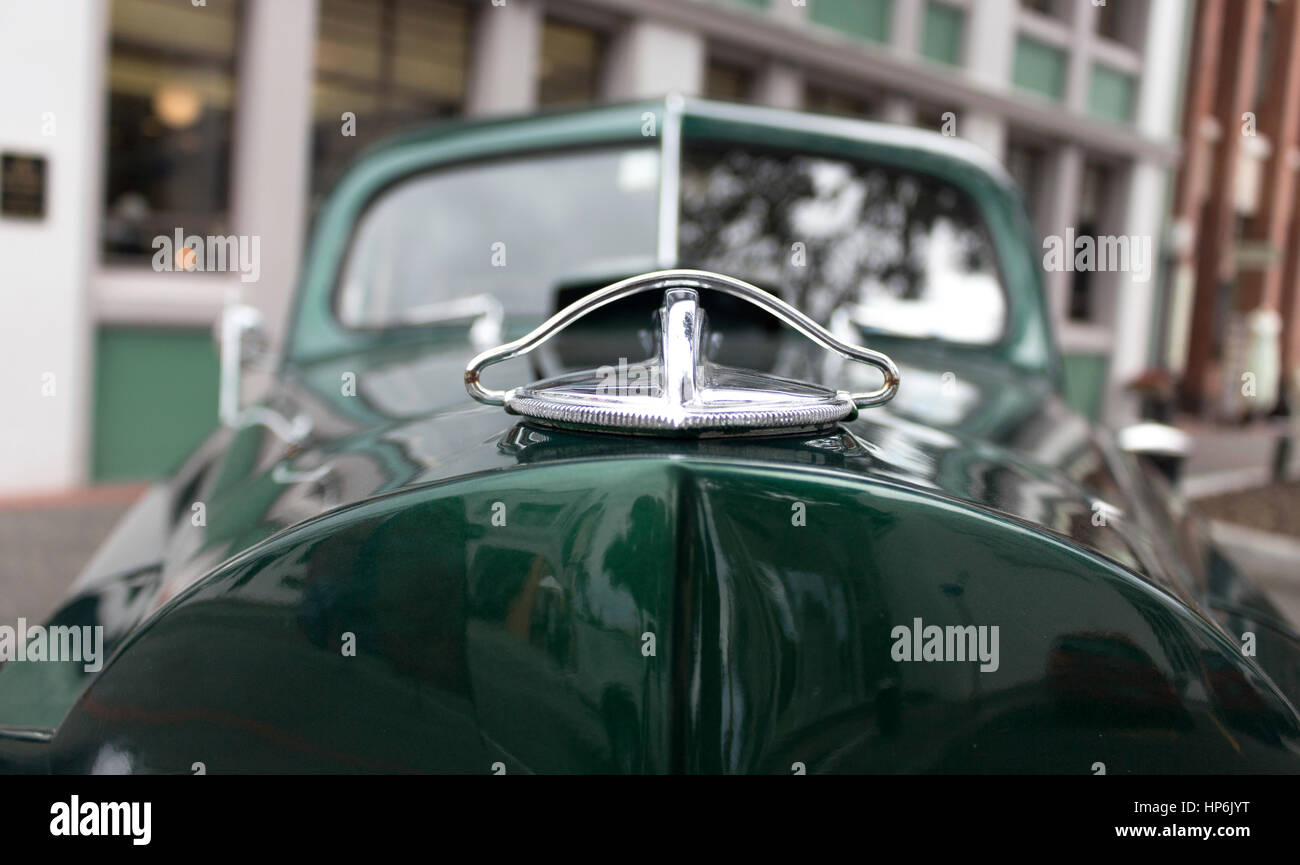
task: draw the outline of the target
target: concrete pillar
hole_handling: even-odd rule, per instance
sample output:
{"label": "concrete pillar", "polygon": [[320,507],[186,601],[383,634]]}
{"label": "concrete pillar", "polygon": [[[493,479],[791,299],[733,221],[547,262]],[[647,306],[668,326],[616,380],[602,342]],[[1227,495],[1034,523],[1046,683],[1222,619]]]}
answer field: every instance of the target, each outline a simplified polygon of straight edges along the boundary
{"label": "concrete pillar", "polygon": [[897,53],[904,55],[912,55],[918,52],[924,16],[924,0],[894,0],[892,8],[891,31],[891,48]]}
{"label": "concrete pillar", "polygon": [[[1159,269],[1164,260],[1162,239],[1169,178],[1167,169],[1149,162],[1137,162],[1127,173],[1124,200],[1118,203],[1121,232],[1150,251],[1143,273],[1131,267],[1128,272],[1112,274],[1111,318],[1114,336],[1104,417],[1115,427],[1138,420],[1139,402],[1125,386],[1151,362],[1153,323],[1161,276]],[[1181,40],[1168,38],[1167,34],[1183,32],[1184,15],[1189,14],[1181,0],[1150,0],[1143,54],[1143,70],[1136,101],[1135,124],[1140,132],[1159,141],[1175,134],[1175,100],[1170,96],[1177,92],[1179,71],[1184,62]]]}
{"label": "concrete pillar", "polygon": [[1016,31],[1014,23],[1020,10],[1018,0],[978,0],[969,5],[967,64],[971,77],[977,82],[993,88],[1004,89],[1009,87],[1015,47]]}
{"label": "concrete pillar", "polygon": [[1075,112],[1086,113],[1091,75],[1092,44],[1095,40],[1095,21],[1097,10],[1092,2],[1075,2],[1071,8],[1070,31],[1071,42],[1069,48],[1064,99],[1066,107]]}
{"label": "concrete pillar", "polygon": [[879,112],[879,119],[885,122],[907,125],[915,125],[917,117],[916,105],[909,99],[898,96],[888,96],[882,103]]}
{"label": "concrete pillar", "polygon": [[772,17],[784,23],[795,25],[801,25],[807,20],[808,6],[806,0],[801,0],[801,4],[790,0],[776,0],[771,5],[770,13]]}
{"label": "concrete pillar", "polygon": [[1005,120],[997,114],[976,110],[958,112],[957,131],[959,136],[981,147],[1000,161],[1005,160],[1006,150],[1007,125]]}
{"label": "concrete pillar", "polygon": [[295,291],[306,231],[317,14],[317,0],[255,0],[245,5],[243,48],[239,58],[237,118],[232,146],[232,208],[235,233],[260,237],[261,273],[257,283],[237,283],[243,301],[259,308],[264,315],[273,351],[282,347],[289,304]]}
{"label": "concrete pillar", "polygon": [[541,44],[542,8],[538,0],[512,0],[504,5],[482,4],[476,19],[466,106],[467,113],[474,115],[529,112],[536,107],[538,71]]}
{"label": "concrete pillar", "polygon": [[755,84],[755,100],[758,104],[796,110],[802,107],[804,84],[802,75],[798,69],[789,65],[770,61],[762,70]]}
{"label": "concrete pillar", "polygon": [[698,95],[703,92],[706,56],[705,40],[696,33],[645,19],[637,19],[617,35],[610,49],[603,95],[610,100],[636,99],[660,96],[668,92],[676,92],[685,95]]}
{"label": "concrete pillar", "polygon": [[[1160,234],[1168,178],[1166,168],[1142,161],[1135,165],[1129,173],[1124,220],[1130,242],[1136,242],[1136,249],[1145,249],[1147,258],[1140,273],[1131,266],[1128,272],[1110,274],[1113,288],[1112,302],[1113,342],[1104,415],[1109,425],[1118,426],[1137,421],[1139,409],[1138,400],[1126,388],[1126,384],[1148,366],[1161,256]],[[1131,246],[1130,255],[1136,250]]]}
{"label": "concrete pillar", "polygon": [[55,490],[83,484],[88,478],[93,380],[91,373],[93,330],[88,314],[87,281],[98,255],[103,207],[99,168],[104,147],[105,63],[108,5],[92,1],[51,3],[40,0],[13,0],[0,4],[0,79],[7,83],[0,119],[0,151],[45,159],[45,216],[31,219],[0,216],[0,408],[0,495]]}
{"label": "concrete pillar", "polygon": [[[1044,178],[1039,191],[1043,198],[1035,210],[1040,215],[1038,229],[1042,238],[1054,235],[1064,237],[1066,230],[1075,225],[1078,216],[1084,165],[1083,149],[1076,145],[1064,144],[1049,152],[1045,160]],[[1058,330],[1066,320],[1068,291],[1073,274],[1065,271],[1049,271],[1044,274],[1048,305]]]}

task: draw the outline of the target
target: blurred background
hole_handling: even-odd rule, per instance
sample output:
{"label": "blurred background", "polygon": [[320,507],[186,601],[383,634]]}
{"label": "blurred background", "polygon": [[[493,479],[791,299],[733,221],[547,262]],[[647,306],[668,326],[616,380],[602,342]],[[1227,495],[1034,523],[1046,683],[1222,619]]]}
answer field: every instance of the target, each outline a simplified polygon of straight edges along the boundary
{"label": "blurred background", "polygon": [[[502,114],[661,95],[668,91],[943,130],[946,123],[1002,161],[1020,184],[1037,233],[1150,237],[1155,258],[1149,280],[1136,273],[1047,272],[1045,284],[1066,364],[1066,399],[1095,420],[1116,426],[1142,415],[1175,421],[1197,441],[1185,484],[1213,513],[1284,544],[1300,534],[1300,489],[1290,483],[1289,408],[1300,358],[1300,219],[1296,218],[1300,134],[1300,0],[5,0],[0,5],[0,401],[0,576],[48,570],[70,579],[141,484],[166,473],[216,425],[218,370],[211,327],[232,297],[260,307],[278,341],[313,214],[352,156],[386,136],[442,118]],[[151,241],[178,226],[188,234],[260,236],[260,280],[244,284],[235,273],[158,272]],[[355,136],[338,132],[345,112],[355,115]]]}

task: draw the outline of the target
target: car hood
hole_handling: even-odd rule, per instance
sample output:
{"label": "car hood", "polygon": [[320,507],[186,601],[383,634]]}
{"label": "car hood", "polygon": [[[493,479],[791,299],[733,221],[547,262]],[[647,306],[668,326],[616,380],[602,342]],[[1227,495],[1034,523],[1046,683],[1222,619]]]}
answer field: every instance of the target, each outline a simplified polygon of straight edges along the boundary
{"label": "car hood", "polygon": [[[902,386],[894,401],[822,434],[765,438],[674,439],[572,432],[547,428],[469,400],[460,382],[469,345],[410,345],[325,360],[290,370],[267,403],[286,420],[303,414],[310,419],[312,432],[302,445],[291,445],[261,422],[218,432],[155,498],[153,524],[164,518],[167,530],[153,534],[166,600],[222,561],[281,530],[335,508],[408,487],[550,461],[659,456],[807,467],[899,483],[988,509],[1098,552],[1177,593],[1183,589],[1161,572],[1158,543],[1136,517],[1142,509],[1109,438],[1060,401],[1050,380],[929,344],[890,346],[902,372]],[[148,565],[138,549],[131,568],[123,557],[101,556],[79,581],[83,590],[103,578]],[[806,379],[840,377],[846,388],[873,387],[853,369],[808,367]],[[499,374],[522,382],[537,377],[518,360]]]}
{"label": "car hood", "polygon": [[[820,434],[763,438],[671,439],[558,431],[468,401],[459,380],[468,346],[405,346],[322,361],[288,371],[266,403],[277,415],[310,418],[312,434],[297,446],[257,421],[215,434],[170,482],[149,492],[87,570],[60,620],[105,625],[106,672],[61,682],[45,705],[24,709],[27,726],[59,731],[59,751],[88,761],[114,718],[143,719],[140,730],[113,732],[116,741],[151,741],[155,671],[227,663],[226,681],[258,730],[282,723],[268,715],[320,696],[276,691],[286,656],[314,664],[331,656],[326,634],[354,629],[392,649],[393,670],[423,663],[439,689],[472,687],[460,712],[496,743],[519,736],[517,702],[536,697],[550,714],[545,732],[583,742],[581,753],[521,740],[506,743],[520,768],[750,771],[799,764],[833,766],[867,712],[884,738],[841,765],[872,771],[974,769],[972,740],[1002,755],[990,766],[1016,766],[1014,743],[997,738],[1009,717],[1038,730],[1041,718],[1072,718],[1100,692],[1129,722],[1220,736],[1188,681],[1222,705],[1241,689],[1262,704],[1236,707],[1247,718],[1267,717],[1272,737],[1295,724],[1293,712],[1159,564],[1161,553],[1122,461],[1099,433],[1058,399],[1049,380],[929,346],[891,347],[904,383],[894,402]],[[871,661],[870,683],[860,672],[898,625],[968,615],[974,603],[1011,638],[1029,640],[992,716],[967,716],[993,683],[961,671],[937,684]],[[367,745],[369,768],[456,768],[409,758],[428,731],[412,717],[411,741],[389,754]],[[899,744],[900,719],[921,704],[926,702],[925,743]],[[183,660],[206,645],[187,636],[218,628],[237,653]],[[657,636],[667,665],[643,679],[646,635]],[[820,705],[807,719],[751,713],[774,699],[789,713]],[[859,389],[850,369],[822,369],[808,375]],[[1147,750],[1128,754],[1153,769],[1181,758]],[[197,707],[217,698],[203,690],[171,698]],[[789,540],[777,529],[797,515],[808,522]],[[489,535],[496,506],[511,534]],[[141,639],[163,654],[119,651]],[[551,505],[505,510],[538,495]],[[294,644],[268,654],[265,638]],[[340,754],[356,744],[339,728]],[[741,642],[759,659],[741,663]],[[387,672],[374,682],[391,697]],[[852,686],[853,701],[829,700]],[[1081,731],[1079,757],[1094,734]]]}

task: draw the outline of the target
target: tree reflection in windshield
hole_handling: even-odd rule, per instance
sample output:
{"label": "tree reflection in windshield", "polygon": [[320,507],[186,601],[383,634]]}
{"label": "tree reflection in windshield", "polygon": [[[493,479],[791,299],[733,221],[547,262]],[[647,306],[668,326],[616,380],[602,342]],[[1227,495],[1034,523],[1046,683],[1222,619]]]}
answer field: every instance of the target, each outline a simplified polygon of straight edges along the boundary
{"label": "tree reflection in windshield", "polygon": [[683,153],[680,247],[683,264],[735,275],[771,288],[812,316],[826,323],[837,315],[873,330],[966,343],[990,344],[1002,337],[1007,308],[991,242],[973,201],[960,190],[936,178],[890,168],[829,158],[694,145]]}

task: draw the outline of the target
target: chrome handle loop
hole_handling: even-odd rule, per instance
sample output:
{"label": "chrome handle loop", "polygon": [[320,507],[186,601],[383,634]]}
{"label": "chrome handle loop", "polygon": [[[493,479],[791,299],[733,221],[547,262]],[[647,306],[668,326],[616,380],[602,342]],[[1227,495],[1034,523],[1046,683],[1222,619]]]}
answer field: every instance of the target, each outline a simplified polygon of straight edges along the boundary
{"label": "chrome handle loop", "polygon": [[742,299],[765,310],[815,343],[847,359],[877,367],[884,377],[884,386],[874,391],[848,394],[857,409],[878,406],[892,399],[899,387],[899,372],[893,361],[885,354],[841,341],[815,321],[794,307],[754,285],[726,275],[694,269],[669,269],[642,274],[613,283],[578,300],[558,312],[525,336],[479,354],[470,361],[465,372],[465,386],[470,396],[481,403],[502,406],[510,396],[508,391],[485,388],[480,381],[482,371],[487,367],[528,353],[577,320],[597,309],[622,298],[646,291],[679,287],[715,289]]}

